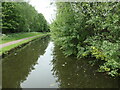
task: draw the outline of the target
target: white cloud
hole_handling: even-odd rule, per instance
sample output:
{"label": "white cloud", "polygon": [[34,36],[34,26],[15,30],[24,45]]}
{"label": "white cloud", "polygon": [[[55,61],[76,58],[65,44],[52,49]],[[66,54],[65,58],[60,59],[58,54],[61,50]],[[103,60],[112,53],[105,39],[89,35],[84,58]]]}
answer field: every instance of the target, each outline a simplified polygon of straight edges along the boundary
{"label": "white cloud", "polygon": [[51,21],[55,16],[55,11],[53,11],[57,8],[54,6],[49,4],[52,2],[49,0],[29,0],[29,2],[33,7],[34,5],[35,9],[39,12],[37,13],[42,13],[48,22],[51,23]]}

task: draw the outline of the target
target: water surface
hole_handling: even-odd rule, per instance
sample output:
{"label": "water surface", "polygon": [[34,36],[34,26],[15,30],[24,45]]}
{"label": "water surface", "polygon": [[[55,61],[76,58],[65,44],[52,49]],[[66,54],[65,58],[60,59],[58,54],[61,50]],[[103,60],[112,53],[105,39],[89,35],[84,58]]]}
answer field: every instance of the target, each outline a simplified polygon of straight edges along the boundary
{"label": "water surface", "polygon": [[111,77],[101,73],[98,73],[94,70],[96,70],[96,67],[95,66],[91,67],[87,60],[77,60],[76,58],[72,57],[65,57],[59,47],[55,45],[53,41],[50,41],[50,38],[48,37],[45,38],[36,40],[34,42],[30,43],[21,49],[20,49],[5,57],[2,64],[3,70],[2,72],[3,76],[2,75],[3,81],[2,80],[3,86],[2,84],[3,88],[118,88],[120,83],[118,78],[111,78]]}

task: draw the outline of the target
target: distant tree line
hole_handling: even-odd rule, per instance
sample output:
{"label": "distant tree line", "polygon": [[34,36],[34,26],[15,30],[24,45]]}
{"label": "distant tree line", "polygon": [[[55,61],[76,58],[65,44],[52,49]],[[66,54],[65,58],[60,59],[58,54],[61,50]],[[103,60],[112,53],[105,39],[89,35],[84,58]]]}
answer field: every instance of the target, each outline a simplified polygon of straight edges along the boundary
{"label": "distant tree line", "polygon": [[49,27],[47,22],[44,17],[43,14],[37,12],[34,7],[32,7],[29,3],[25,2],[2,2],[2,33],[10,33],[25,32],[47,32],[49,31]]}

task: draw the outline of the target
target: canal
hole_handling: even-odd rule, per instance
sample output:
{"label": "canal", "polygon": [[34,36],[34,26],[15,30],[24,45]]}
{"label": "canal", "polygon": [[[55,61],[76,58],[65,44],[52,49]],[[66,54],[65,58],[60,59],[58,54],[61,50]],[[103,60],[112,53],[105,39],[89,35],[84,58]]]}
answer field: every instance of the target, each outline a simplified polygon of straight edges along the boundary
{"label": "canal", "polygon": [[88,64],[88,60],[80,59],[82,60],[77,60],[76,58],[72,57],[65,57],[59,47],[55,45],[53,41],[51,41],[49,37],[45,37],[47,38],[38,39],[28,44],[20,49],[15,51],[9,55],[2,59],[2,87],[5,88],[118,88],[120,83],[118,78],[113,78],[105,74],[96,72],[96,66],[90,66],[92,65]]}

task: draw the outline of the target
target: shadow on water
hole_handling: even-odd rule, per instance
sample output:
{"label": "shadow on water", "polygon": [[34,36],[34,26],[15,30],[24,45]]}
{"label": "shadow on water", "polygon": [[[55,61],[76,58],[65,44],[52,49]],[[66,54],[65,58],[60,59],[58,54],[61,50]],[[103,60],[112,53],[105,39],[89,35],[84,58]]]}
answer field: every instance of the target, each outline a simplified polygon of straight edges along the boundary
{"label": "shadow on water", "polygon": [[37,40],[24,47],[16,52],[4,58],[3,57],[2,68],[3,66],[2,75],[3,73],[2,79],[3,79],[2,83],[3,88],[117,88],[119,87],[118,82],[119,81],[118,78],[115,79],[101,73],[97,73],[95,72],[96,68],[95,66],[91,67],[90,64],[87,64],[88,61],[86,60],[77,60],[77,59],[73,57],[69,57],[65,58],[65,57],[60,49],[52,42],[51,42],[49,37],[48,37],[41,39],[37,39]]}
{"label": "shadow on water", "polygon": [[41,39],[36,39],[38,40],[34,41],[28,45],[24,47],[18,51],[4,58],[2,64],[2,87],[5,88],[18,88],[22,87],[19,85],[24,81],[25,81],[31,71],[32,70],[34,69],[34,65],[38,64],[37,63],[38,58],[39,56],[44,54],[49,42],[49,37],[48,37]]}
{"label": "shadow on water", "polygon": [[67,57],[66,59],[62,52],[59,48],[60,47],[55,46],[54,48],[53,59],[52,61],[53,67],[52,71],[54,76],[58,78],[57,81],[58,83],[59,81],[59,88],[118,88],[120,83],[117,77],[116,79],[115,79],[109,76],[105,75],[102,73],[100,73],[96,72],[97,67],[95,66],[91,67],[89,63],[88,65],[88,60],[77,60],[77,59],[73,57]]}

